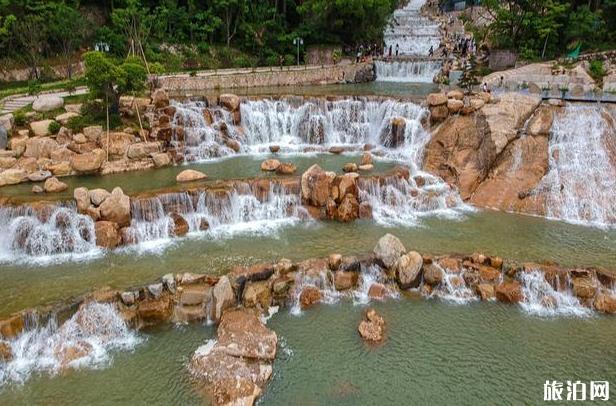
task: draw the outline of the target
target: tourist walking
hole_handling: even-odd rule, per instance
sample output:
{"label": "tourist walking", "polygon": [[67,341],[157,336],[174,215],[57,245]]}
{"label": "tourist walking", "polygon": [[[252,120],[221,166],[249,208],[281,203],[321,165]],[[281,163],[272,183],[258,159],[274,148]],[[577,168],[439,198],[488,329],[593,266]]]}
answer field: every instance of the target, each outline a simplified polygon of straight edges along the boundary
{"label": "tourist walking", "polygon": [[389,45],[389,48],[388,55],[391,60],[392,54],[392,45]]}
{"label": "tourist walking", "polygon": [[434,53],[433,47],[432,45],[429,50],[429,57],[433,57],[433,51]]}
{"label": "tourist walking", "polygon": [[399,44],[396,44],[396,47],[395,52],[396,58],[399,54]]}

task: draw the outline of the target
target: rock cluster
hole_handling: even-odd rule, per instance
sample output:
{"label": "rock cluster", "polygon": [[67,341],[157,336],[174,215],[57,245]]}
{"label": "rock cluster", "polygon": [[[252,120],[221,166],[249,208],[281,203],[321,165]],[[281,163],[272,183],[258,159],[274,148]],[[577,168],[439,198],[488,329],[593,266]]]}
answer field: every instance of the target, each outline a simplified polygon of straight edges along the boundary
{"label": "rock cluster", "polygon": [[469,115],[481,109],[488,103],[493,103],[494,99],[490,93],[481,93],[465,96],[460,90],[453,90],[446,93],[433,93],[428,95],[427,102],[430,112],[430,120],[432,125],[437,124],[445,120],[448,116],[460,114],[463,115]]}
{"label": "rock cluster", "polygon": [[360,322],[358,327],[358,331],[361,337],[365,340],[369,342],[377,343],[383,341],[385,337],[385,321],[374,309],[370,308],[365,311],[365,319]]}

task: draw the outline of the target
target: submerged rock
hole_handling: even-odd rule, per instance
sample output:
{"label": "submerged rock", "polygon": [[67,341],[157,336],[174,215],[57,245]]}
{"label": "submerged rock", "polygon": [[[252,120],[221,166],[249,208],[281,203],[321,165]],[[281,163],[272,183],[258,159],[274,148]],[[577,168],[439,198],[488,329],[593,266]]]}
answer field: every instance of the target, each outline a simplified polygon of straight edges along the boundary
{"label": "submerged rock", "polygon": [[307,286],[303,288],[300,294],[299,300],[301,309],[303,310],[307,309],[320,302],[322,298],[322,295],[319,289],[313,286]]}

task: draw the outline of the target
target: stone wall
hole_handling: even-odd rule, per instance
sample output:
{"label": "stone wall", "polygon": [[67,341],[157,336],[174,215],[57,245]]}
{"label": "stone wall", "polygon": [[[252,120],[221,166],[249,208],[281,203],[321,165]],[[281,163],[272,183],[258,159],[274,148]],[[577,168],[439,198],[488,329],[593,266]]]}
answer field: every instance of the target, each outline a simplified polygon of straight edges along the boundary
{"label": "stone wall", "polygon": [[[0,82],[21,81],[26,81],[32,78],[32,68],[20,68],[22,69],[0,70]],[[53,79],[63,79],[67,77],[67,69],[66,65],[59,65],[55,66],[51,66],[45,69],[47,74],[51,75]],[[84,62],[80,62],[72,64],[72,75],[80,75],[84,73]],[[41,74],[44,68],[39,68]]]}
{"label": "stone wall", "polygon": [[265,86],[280,86],[311,85],[368,82],[374,80],[374,71],[372,63],[363,63],[361,64],[343,64],[326,66],[322,67],[318,66],[292,67],[282,68],[261,68],[241,70],[222,70],[217,73],[208,72],[192,76],[188,74],[167,75],[158,77],[158,85],[164,89],[171,91],[195,91],[204,90],[245,88]]}

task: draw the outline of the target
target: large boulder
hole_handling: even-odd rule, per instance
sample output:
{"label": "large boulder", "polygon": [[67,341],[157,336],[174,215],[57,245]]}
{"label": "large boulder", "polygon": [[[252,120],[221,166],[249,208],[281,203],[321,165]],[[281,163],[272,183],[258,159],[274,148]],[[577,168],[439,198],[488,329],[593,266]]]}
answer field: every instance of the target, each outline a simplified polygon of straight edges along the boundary
{"label": "large boulder", "polygon": [[508,93],[501,96],[498,103],[486,104],[477,114],[450,117],[442,123],[433,135],[426,147],[424,162],[424,169],[442,178],[450,184],[457,186],[463,199],[468,200],[483,181],[487,178],[505,147],[518,136],[518,130],[522,128],[527,120],[539,104],[541,98],[515,93]]}
{"label": "large boulder", "polygon": [[0,172],[0,186],[11,185],[20,183],[27,179],[27,173],[25,170],[17,168],[11,168]]}
{"label": "large boulder", "polygon": [[350,193],[346,194],[341,202],[338,206],[336,212],[336,220],[343,222],[349,222],[353,221],[359,217],[359,203],[356,197]]}
{"label": "large boulder", "polygon": [[120,245],[121,240],[121,236],[119,232],[119,228],[117,224],[112,222],[106,221],[97,221],[95,224],[95,230],[96,242],[97,246],[102,247],[108,249],[112,249]]}
{"label": "large boulder", "polygon": [[203,180],[207,178],[207,175],[199,171],[189,169],[181,172],[176,176],[176,181],[181,183],[186,182],[191,182],[196,181]]}
{"label": "large boulder", "polygon": [[51,177],[46,180],[44,184],[44,191],[48,193],[57,193],[62,192],[68,189],[68,185],[60,181],[55,177]]}
{"label": "large boulder", "polygon": [[302,310],[307,309],[320,302],[322,297],[321,291],[317,287],[311,286],[307,286],[302,289],[299,298],[300,307]]}
{"label": "large boulder", "polygon": [[32,109],[37,112],[47,112],[59,109],[64,106],[64,101],[61,97],[53,95],[45,95],[37,97],[32,105]]}
{"label": "large boulder", "polygon": [[283,162],[280,165],[276,170],[277,175],[290,175],[294,174],[297,170],[297,167],[292,163]]}
{"label": "large boulder", "polygon": [[427,103],[430,107],[443,105],[447,103],[448,99],[447,95],[443,93],[432,93],[428,95],[427,99]]}
{"label": "large boulder", "polygon": [[238,310],[225,313],[218,329],[218,339],[210,341],[195,352],[190,364],[190,370],[197,382],[211,398],[213,404],[220,405],[253,405],[272,374],[272,363],[276,355],[277,339],[276,333],[266,327],[254,313],[248,310]]}
{"label": "large boulder", "polygon": [[365,316],[365,320],[361,321],[358,327],[358,331],[361,337],[366,341],[375,343],[384,341],[385,325],[385,320],[373,309],[371,308],[366,311]]}
{"label": "large boulder", "polygon": [[240,99],[237,95],[231,94],[222,94],[219,98],[220,105],[221,105],[230,111],[235,111],[239,109],[240,105]]}
{"label": "large boulder", "polygon": [[414,251],[412,251],[407,254],[401,256],[394,264],[393,269],[396,280],[401,289],[406,289],[418,287],[421,281],[421,271],[423,263],[423,259],[421,255]]}
{"label": "large boulder", "polygon": [[158,153],[160,149],[160,144],[157,142],[143,142],[139,143],[133,144],[128,147],[127,154],[128,159],[141,159],[146,158],[155,153]]}
{"label": "large boulder", "polygon": [[156,89],[152,95],[152,102],[156,108],[163,108],[169,106],[169,97],[167,93],[164,89]]}
{"label": "large boulder", "polygon": [[14,123],[14,115],[11,113],[7,113],[9,114],[0,115],[0,127],[4,128],[5,129],[7,133],[11,131],[12,131]]}
{"label": "large boulder", "polygon": [[554,115],[553,110],[550,106],[542,105],[537,110],[529,122],[527,130],[529,135],[536,136],[549,136],[553,122]]}
{"label": "large boulder", "polygon": [[78,211],[83,214],[90,206],[91,202],[88,189],[84,187],[78,187],[73,190],[73,197],[76,203]]}
{"label": "large boulder", "polygon": [[431,286],[435,286],[441,283],[444,277],[444,273],[442,269],[438,266],[433,263],[424,265],[423,270],[423,276],[425,283]]}
{"label": "large boulder", "polygon": [[518,303],[523,299],[523,295],[521,285],[518,281],[512,281],[510,282],[504,282],[496,286],[495,291],[495,295],[497,299],[502,302],[509,303]]}
{"label": "large boulder", "polygon": [[42,158],[50,158],[51,154],[56,150],[60,148],[58,144],[54,139],[48,137],[42,136],[36,136],[26,140],[26,148],[24,153],[24,157],[37,159]]}
{"label": "large boulder", "polygon": [[102,149],[96,149],[91,152],[82,154],[77,154],[72,157],[70,161],[72,169],[79,174],[83,174],[97,172],[105,161],[106,159],[106,152]]}
{"label": "large boulder", "polygon": [[310,205],[317,207],[324,207],[330,195],[330,188],[333,178],[330,174],[324,171],[316,164],[315,164],[302,174],[301,181],[301,191],[303,200]]}
{"label": "large boulder", "polygon": [[100,206],[100,212],[102,220],[110,221],[115,223],[122,227],[128,226],[131,220],[130,203],[130,198],[126,195],[124,193],[120,187],[115,187],[109,196],[105,199]]}
{"label": "large boulder", "polygon": [[211,319],[215,321],[219,321],[224,311],[229,308],[235,306],[236,303],[235,296],[229,279],[226,275],[221,277],[214,287],[212,294],[212,300]]}
{"label": "large boulder", "polygon": [[406,249],[399,239],[391,234],[386,234],[385,236],[381,237],[374,248],[373,252],[376,259],[389,269],[393,267],[396,262],[400,259],[400,257],[406,253]]}
{"label": "large boulder", "polygon": [[279,160],[275,159],[267,159],[261,163],[261,170],[264,171],[275,171],[280,167],[281,163]]}
{"label": "large boulder", "polygon": [[94,206],[99,206],[112,194],[106,190],[101,188],[99,188],[88,191],[88,195],[89,199]]}
{"label": "large boulder", "polygon": [[112,132],[107,136],[106,134],[100,138],[100,142],[101,148],[108,152],[110,159],[120,159],[126,157],[129,147],[135,142],[135,137],[131,134],[123,132]]}

